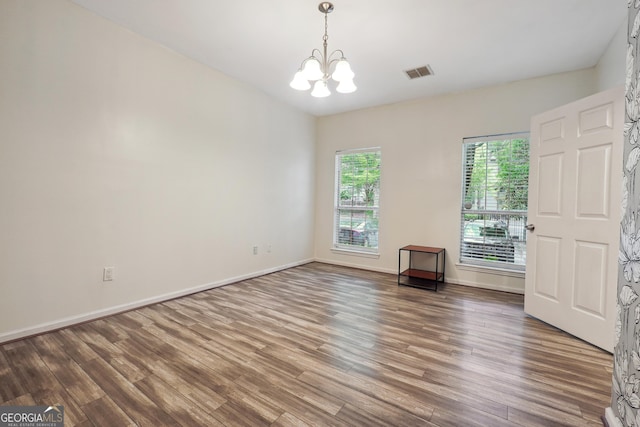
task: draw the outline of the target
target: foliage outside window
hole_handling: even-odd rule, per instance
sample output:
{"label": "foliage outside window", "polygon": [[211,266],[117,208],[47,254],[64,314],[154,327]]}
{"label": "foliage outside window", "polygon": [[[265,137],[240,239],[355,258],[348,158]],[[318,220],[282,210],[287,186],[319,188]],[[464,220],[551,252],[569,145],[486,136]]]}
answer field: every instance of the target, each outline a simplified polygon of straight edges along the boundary
{"label": "foliage outside window", "polygon": [[473,138],[465,138],[463,142],[463,181],[461,215],[460,262],[464,264],[480,265],[518,270],[524,270],[526,261],[526,235],[529,164],[529,143],[528,134],[524,133]]}
{"label": "foliage outside window", "polygon": [[379,205],[380,181],[381,151],[377,148],[371,149],[341,151],[336,153],[336,166],[334,224],[334,235],[333,244],[334,248],[376,253],[378,252],[378,239],[379,223],[378,219]]}

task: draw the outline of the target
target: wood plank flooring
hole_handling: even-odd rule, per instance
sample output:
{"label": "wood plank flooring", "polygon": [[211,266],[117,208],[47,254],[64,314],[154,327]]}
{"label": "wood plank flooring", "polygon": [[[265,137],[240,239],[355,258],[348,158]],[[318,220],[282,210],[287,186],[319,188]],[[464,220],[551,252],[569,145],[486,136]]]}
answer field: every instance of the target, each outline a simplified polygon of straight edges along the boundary
{"label": "wood plank flooring", "polygon": [[66,426],[304,426],[308,425],[357,426],[602,426],[600,418],[610,401],[612,358],[609,354],[523,314],[523,296],[446,284],[438,293],[397,285],[396,276],[317,263],[313,263],[50,333],[0,346],[0,405],[64,404]]}

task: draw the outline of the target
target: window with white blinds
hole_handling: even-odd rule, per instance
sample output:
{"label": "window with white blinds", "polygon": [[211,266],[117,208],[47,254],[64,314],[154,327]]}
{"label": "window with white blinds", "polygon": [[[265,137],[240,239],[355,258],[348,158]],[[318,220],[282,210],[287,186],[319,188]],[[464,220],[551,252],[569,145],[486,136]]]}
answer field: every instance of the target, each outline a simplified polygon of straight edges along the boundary
{"label": "window with white blinds", "polygon": [[526,232],[528,193],[529,159],[529,135],[525,133],[469,138],[463,140],[462,196],[460,240],[460,263],[467,264],[495,267],[524,271],[526,259]]}
{"label": "window with white blinds", "polygon": [[334,233],[333,244],[334,248],[352,250],[361,252],[378,253],[378,241],[379,223],[378,219],[381,167],[381,152],[379,148],[370,149],[340,151],[336,153],[335,164],[336,169],[335,184]]}

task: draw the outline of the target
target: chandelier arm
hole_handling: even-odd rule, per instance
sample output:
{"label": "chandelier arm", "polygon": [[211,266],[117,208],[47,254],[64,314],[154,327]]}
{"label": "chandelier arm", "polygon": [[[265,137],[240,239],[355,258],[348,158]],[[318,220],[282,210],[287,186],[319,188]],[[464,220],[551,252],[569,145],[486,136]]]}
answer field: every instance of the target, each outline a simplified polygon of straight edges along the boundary
{"label": "chandelier arm", "polygon": [[311,51],[311,55],[310,55],[301,62],[304,67],[304,63],[311,59],[312,58],[320,62],[321,66],[324,62],[324,58],[320,49],[314,49]]}
{"label": "chandelier arm", "polygon": [[[336,50],[335,50],[329,55],[329,59],[328,64],[330,66],[334,63],[340,61],[340,60],[345,58],[343,51],[339,49]],[[332,59],[331,59],[335,54],[337,54],[340,56]]]}
{"label": "chandelier arm", "polygon": [[[315,59],[319,60],[322,64],[323,60],[323,53],[319,49],[315,48],[312,50],[311,57],[317,58]],[[319,56],[316,56],[316,52],[317,54]]]}
{"label": "chandelier arm", "polygon": [[[313,58],[317,60],[322,64],[323,62],[322,56],[322,52],[319,49],[315,48],[312,51],[310,56],[304,59],[301,63],[300,69],[301,69],[305,66],[304,65],[309,59]],[[317,54],[319,56],[316,56],[316,52]]]}

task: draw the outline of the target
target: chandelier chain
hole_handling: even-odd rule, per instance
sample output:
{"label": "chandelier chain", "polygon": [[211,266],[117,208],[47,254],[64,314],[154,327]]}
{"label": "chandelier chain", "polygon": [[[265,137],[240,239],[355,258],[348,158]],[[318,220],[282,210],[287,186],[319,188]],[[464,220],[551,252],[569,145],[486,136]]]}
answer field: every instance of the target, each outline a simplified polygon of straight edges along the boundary
{"label": "chandelier chain", "polygon": [[325,30],[323,38],[324,43],[325,42],[327,42],[328,38],[328,15],[325,11]]}

